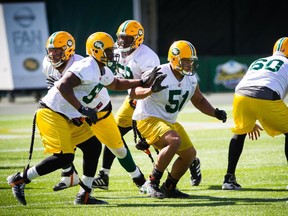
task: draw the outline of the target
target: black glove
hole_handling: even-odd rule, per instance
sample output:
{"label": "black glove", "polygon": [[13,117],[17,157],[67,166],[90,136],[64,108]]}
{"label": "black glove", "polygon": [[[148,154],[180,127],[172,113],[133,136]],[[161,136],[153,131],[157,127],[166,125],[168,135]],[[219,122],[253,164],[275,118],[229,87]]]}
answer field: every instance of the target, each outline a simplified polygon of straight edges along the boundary
{"label": "black glove", "polygon": [[168,88],[167,84],[166,86],[162,86],[161,84],[164,79],[166,78],[167,74],[162,74],[158,76],[157,76],[155,80],[153,82],[151,86],[151,91],[154,92],[159,92],[163,90],[164,89]]}
{"label": "black glove", "polygon": [[158,67],[156,67],[152,70],[148,70],[143,73],[141,77],[141,85],[143,86],[147,85],[150,86],[153,82],[157,76],[158,76],[163,73],[158,71],[161,69]]}
{"label": "black glove", "polygon": [[150,146],[146,141],[145,139],[140,139],[136,145],[136,147],[138,150],[142,150],[143,151],[149,148]]}
{"label": "black glove", "polygon": [[47,76],[46,79],[46,83],[48,84],[47,88],[49,89],[53,87],[55,82],[59,80],[57,77],[49,76]]}
{"label": "black glove", "polygon": [[90,107],[85,107],[81,105],[81,106],[78,110],[79,112],[85,116],[89,117],[90,121],[94,124],[96,123],[98,118],[97,119],[97,115],[95,109],[89,108]]}
{"label": "black glove", "polygon": [[219,110],[217,107],[215,110],[215,117],[220,120],[222,120],[223,123],[225,123],[227,119],[227,115],[225,111],[223,110]]}

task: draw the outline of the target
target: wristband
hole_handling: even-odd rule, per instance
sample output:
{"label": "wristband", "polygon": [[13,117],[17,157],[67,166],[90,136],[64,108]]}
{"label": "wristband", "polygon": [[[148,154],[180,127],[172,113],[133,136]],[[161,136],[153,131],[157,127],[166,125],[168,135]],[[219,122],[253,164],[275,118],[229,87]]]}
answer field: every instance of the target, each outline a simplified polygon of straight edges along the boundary
{"label": "wristband", "polygon": [[78,110],[80,113],[81,113],[84,108],[82,104]]}

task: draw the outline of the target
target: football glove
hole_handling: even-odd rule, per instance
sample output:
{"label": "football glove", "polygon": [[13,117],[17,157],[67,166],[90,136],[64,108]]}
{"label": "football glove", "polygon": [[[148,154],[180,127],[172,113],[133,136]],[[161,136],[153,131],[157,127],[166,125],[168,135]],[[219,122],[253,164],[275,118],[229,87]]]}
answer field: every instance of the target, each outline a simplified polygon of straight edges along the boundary
{"label": "football glove", "polygon": [[223,123],[225,123],[227,119],[227,115],[225,111],[223,110],[219,110],[217,107],[215,110],[215,117],[220,120],[222,120]]}
{"label": "football glove", "polygon": [[154,92],[159,92],[163,90],[164,89],[168,88],[167,84],[166,86],[163,86],[161,85],[163,80],[166,78],[167,74],[160,74],[160,76],[159,74],[153,82],[151,86],[151,91]]}
{"label": "football glove", "polygon": [[96,113],[95,109],[90,108],[88,107],[84,107],[82,104],[81,106],[78,110],[79,112],[85,116],[87,116],[94,125],[96,123],[98,118]]}
{"label": "football glove", "polygon": [[140,139],[136,145],[136,147],[138,150],[142,150],[143,151],[149,148],[150,146],[146,141],[145,139]]}
{"label": "football glove", "polygon": [[152,70],[148,70],[143,73],[141,77],[141,86],[150,86],[153,82],[157,76],[158,76],[163,73],[159,71],[161,69],[158,67],[156,67]]}
{"label": "football glove", "polygon": [[57,77],[49,76],[47,76],[46,79],[46,83],[48,84],[47,88],[49,89],[53,87],[55,82],[59,80]]}

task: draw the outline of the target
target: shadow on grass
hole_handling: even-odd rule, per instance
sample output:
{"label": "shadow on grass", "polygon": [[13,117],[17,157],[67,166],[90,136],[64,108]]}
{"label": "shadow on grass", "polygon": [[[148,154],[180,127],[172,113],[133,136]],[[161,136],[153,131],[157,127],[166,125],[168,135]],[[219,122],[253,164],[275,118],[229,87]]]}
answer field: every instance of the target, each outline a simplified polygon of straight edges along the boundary
{"label": "shadow on grass", "polygon": [[[109,204],[97,205],[74,205],[73,200],[65,201],[61,200],[60,202],[54,201],[56,202],[47,203],[43,204],[30,202],[25,208],[37,209],[44,210],[61,208],[62,209],[65,204],[65,210],[70,209],[82,207],[85,208],[110,208],[116,208],[147,207],[153,207],[157,208],[168,207],[172,207],[179,208],[184,207],[188,208],[195,207],[213,207],[237,205],[253,205],[253,206],[276,202],[287,202],[288,198],[237,198],[225,197],[203,196],[192,195],[188,198],[182,199],[176,199],[170,198],[160,199],[152,198],[145,196],[124,196],[126,197],[117,196],[117,198],[113,197],[101,197],[97,196],[97,199],[106,200]],[[129,199],[133,199],[133,203],[129,203]],[[122,199],[120,202],[116,201],[112,201],[118,199]],[[123,203],[123,199],[126,200],[126,203]],[[8,206],[7,208],[12,207]]]}
{"label": "shadow on grass", "polygon": [[[271,192],[276,191],[274,192],[288,191],[285,188],[281,189],[283,188],[279,189],[263,188],[242,188],[241,190],[237,190],[237,192],[245,192],[249,191],[262,192],[260,191],[265,192]],[[217,185],[212,186],[208,187],[208,190],[219,190],[223,191],[222,190],[221,186]],[[228,191],[236,191],[234,190],[225,190]]]}
{"label": "shadow on grass", "polygon": [[140,207],[138,206],[145,207],[168,207],[166,206],[173,207],[189,207],[216,206],[239,205],[263,205],[263,203],[283,202],[287,202],[288,198],[238,198],[224,197],[202,196],[196,196],[192,195],[188,198],[182,199],[175,199],[167,198],[159,200],[147,197],[149,200],[150,198],[153,203],[141,203],[127,204],[109,205],[109,207]]}
{"label": "shadow on grass", "polygon": [[11,170],[16,169],[20,169],[22,171],[25,167],[25,165],[20,165],[22,166],[0,166],[0,170],[11,169]]}

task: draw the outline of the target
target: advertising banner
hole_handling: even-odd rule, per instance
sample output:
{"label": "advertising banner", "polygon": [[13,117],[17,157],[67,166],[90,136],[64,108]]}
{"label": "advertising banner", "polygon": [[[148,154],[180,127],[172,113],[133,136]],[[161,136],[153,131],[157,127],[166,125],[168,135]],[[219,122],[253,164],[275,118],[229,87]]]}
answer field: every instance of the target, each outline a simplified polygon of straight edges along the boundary
{"label": "advertising banner", "polygon": [[46,88],[45,76],[42,72],[42,61],[44,56],[46,55],[45,46],[46,41],[49,36],[45,6],[44,2],[32,2],[30,3],[6,3],[0,4],[0,45],[1,49],[0,54],[0,90],[11,90],[34,89],[39,89]]}

